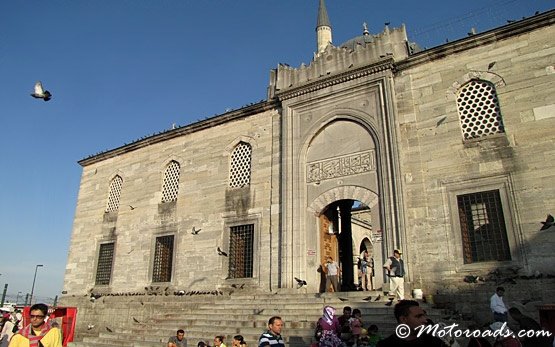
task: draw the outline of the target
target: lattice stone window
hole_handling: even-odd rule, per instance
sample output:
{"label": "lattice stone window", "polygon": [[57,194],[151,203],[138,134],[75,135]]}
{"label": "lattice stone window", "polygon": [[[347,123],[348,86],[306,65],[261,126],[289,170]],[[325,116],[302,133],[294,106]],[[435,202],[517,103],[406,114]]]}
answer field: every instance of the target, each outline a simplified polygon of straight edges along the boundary
{"label": "lattice stone window", "polygon": [[174,235],[168,236],[156,237],[154,259],[152,281],[155,282],[170,282],[171,278],[173,259],[173,255]]}
{"label": "lattice stone window", "polygon": [[464,139],[467,140],[498,133],[504,133],[504,128],[495,87],[492,83],[482,80],[471,80],[460,88],[457,95],[457,106]]}
{"label": "lattice stone window", "polygon": [[251,158],[252,148],[250,144],[244,142],[240,142],[235,148],[231,156],[230,179],[230,188],[236,188],[248,186],[250,184],[251,168]]}
{"label": "lattice stone window", "polygon": [[114,255],[114,243],[109,243],[101,244],[99,252],[95,284],[98,285],[110,285]]}
{"label": "lattice stone window", "polygon": [[169,202],[176,201],[177,199],[179,187],[179,183],[180,167],[179,163],[175,161],[171,161],[168,165],[165,172],[164,179],[162,197],[162,202]]}
{"label": "lattice stone window", "polygon": [[464,263],[467,264],[478,262],[493,261],[504,261],[511,260],[510,250],[504,216],[501,202],[499,190],[492,190],[456,196],[457,200],[462,237]]}
{"label": "lattice stone window", "polygon": [[108,201],[106,209],[106,212],[111,212],[119,210],[119,204],[122,186],[123,180],[118,174],[112,180],[110,184]]}
{"label": "lattice stone window", "polygon": [[254,224],[234,226],[230,228],[230,239],[229,262],[229,278],[248,278],[253,277],[253,250],[254,228]]}

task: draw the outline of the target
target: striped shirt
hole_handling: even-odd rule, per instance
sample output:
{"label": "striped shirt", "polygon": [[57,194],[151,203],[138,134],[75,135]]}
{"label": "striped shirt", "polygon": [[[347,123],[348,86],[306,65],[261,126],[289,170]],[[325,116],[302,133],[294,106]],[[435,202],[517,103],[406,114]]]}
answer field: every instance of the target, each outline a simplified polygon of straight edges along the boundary
{"label": "striped shirt", "polygon": [[276,347],[285,347],[285,343],[281,336],[282,335],[275,335],[270,332],[271,331],[267,331],[260,336],[258,346],[261,347],[267,346]]}

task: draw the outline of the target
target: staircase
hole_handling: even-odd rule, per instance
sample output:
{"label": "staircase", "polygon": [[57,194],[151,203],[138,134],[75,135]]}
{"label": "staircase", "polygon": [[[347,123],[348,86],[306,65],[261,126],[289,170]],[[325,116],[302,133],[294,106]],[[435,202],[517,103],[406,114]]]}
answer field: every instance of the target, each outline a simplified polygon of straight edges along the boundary
{"label": "staircase", "polygon": [[[267,327],[268,318],[275,315],[282,317],[285,323],[282,333],[288,347],[309,346],[312,341],[316,322],[321,315],[324,306],[330,305],[336,308],[337,315],[341,315],[343,306],[361,309],[365,328],[374,323],[378,326],[383,337],[393,333],[396,323],[393,314],[393,306],[385,306],[387,300],[373,301],[382,292],[349,292],[318,294],[299,294],[295,292],[286,292],[261,294],[245,292],[218,295],[170,296],[160,297],[145,296],[132,298],[118,297],[108,297],[97,300],[91,307],[80,310],[77,338],[83,341],[69,343],[70,347],[116,347],[125,346],[144,347],[165,346],[169,337],[175,335],[178,329],[185,329],[185,337],[190,347],[196,346],[198,341],[207,341],[211,346],[215,335],[225,335],[224,343],[229,346],[234,335],[242,334],[249,346],[256,346],[259,336]],[[442,312],[422,304],[434,321],[439,321]],[[107,311],[113,319],[111,323],[105,323]],[[372,300],[364,301],[368,296],[372,296]],[[79,331],[88,326],[89,330]]]}

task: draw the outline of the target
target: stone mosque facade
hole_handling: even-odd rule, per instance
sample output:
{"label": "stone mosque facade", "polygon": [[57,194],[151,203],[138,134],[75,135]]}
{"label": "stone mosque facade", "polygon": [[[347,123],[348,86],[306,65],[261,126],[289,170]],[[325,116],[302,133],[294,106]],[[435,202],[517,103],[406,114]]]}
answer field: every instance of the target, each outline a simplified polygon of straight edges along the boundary
{"label": "stone mosque facade", "polygon": [[555,274],[554,229],[540,230],[547,214],[555,211],[555,11],[548,11],[498,28],[425,50],[409,40],[404,26],[373,34],[367,31],[340,46],[332,43],[332,28],[324,3],[320,1],[316,32],[318,49],[309,65],[296,67],[281,64],[271,72],[266,100],[189,125],[172,129],[79,161],[83,168],[66,270],[62,300],[78,305],[90,293],[133,293],[155,285],[175,290],[219,290],[240,284],[255,292],[294,291],[297,287],[296,277],[307,281],[307,292],[323,292],[321,264],[328,255],[339,261],[343,270],[343,288],[352,290],[358,281],[356,262],[360,253],[366,248],[376,263],[374,287],[388,289],[380,266],[396,247],[402,250],[406,266],[406,291],[417,287],[427,292],[464,285],[464,276],[496,274],[507,269],[524,276]]}

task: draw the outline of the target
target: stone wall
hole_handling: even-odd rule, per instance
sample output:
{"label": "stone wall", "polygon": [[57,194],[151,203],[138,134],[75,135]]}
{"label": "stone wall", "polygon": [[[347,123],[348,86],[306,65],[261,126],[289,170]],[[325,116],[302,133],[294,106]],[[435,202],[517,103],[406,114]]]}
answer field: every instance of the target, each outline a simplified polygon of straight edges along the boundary
{"label": "stone wall", "polygon": [[[279,211],[271,206],[278,203],[275,192],[278,186],[276,162],[279,158],[279,145],[275,142],[279,137],[279,115],[273,109],[214,126],[200,132],[194,132],[152,144],[84,166],[65,277],[64,290],[67,295],[80,295],[92,292],[128,293],[142,291],[151,284],[155,237],[163,235],[175,235],[172,283],[153,283],[157,285],[171,286],[172,290],[199,290],[212,289],[229,284],[227,258],[217,255],[217,247],[228,250],[230,226],[245,223],[255,223],[254,277],[247,284],[263,288],[270,287],[270,257],[271,252],[270,231],[274,217]],[[252,145],[251,184],[247,188],[229,189],[230,153],[241,140]],[[100,243],[115,241],[114,260],[110,286],[95,286],[96,269]],[[161,203],[163,178],[166,166],[172,159],[180,164],[179,190],[177,202]],[[110,181],[116,174],[123,178],[119,210],[105,214]],[[201,230],[196,236],[191,233],[193,227]]]}
{"label": "stone wall", "polygon": [[[407,251],[404,255],[413,270],[413,281],[422,280],[432,292],[445,286],[447,277],[459,284],[466,274],[484,275],[499,267],[521,267],[519,274],[554,273],[555,259],[553,255],[554,240],[549,233],[539,231],[542,221],[555,207],[551,198],[555,193],[555,161],[547,159],[554,154],[555,96],[553,92],[555,47],[552,38],[555,34],[555,26],[546,26],[521,34],[489,41],[484,37],[476,40],[468,39],[457,46],[444,46],[416,55],[401,65],[395,79],[395,93],[397,100],[397,128],[399,143],[404,206],[407,220],[406,231]],[[491,189],[500,189],[512,261],[463,264],[461,233],[456,201],[456,195]],[[456,92],[459,86],[474,78],[489,81],[495,85],[506,133],[464,142],[456,102]]]}

